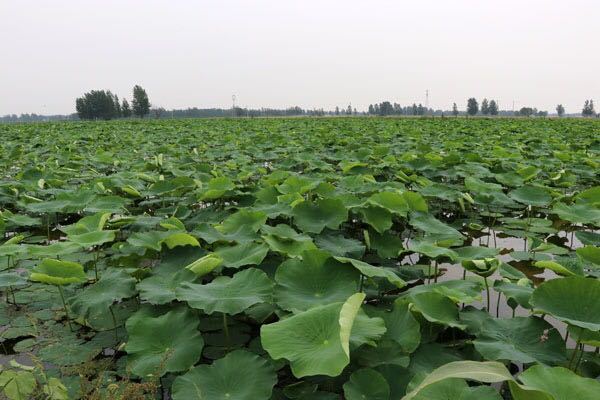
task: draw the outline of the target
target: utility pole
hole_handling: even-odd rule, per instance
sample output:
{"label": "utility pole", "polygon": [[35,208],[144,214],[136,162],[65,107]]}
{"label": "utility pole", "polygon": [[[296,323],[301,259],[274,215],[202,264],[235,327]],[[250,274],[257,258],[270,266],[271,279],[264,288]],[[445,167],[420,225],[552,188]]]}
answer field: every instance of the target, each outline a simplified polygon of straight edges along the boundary
{"label": "utility pole", "polygon": [[426,113],[430,112],[429,111],[429,91],[427,88],[426,93],[426,99],[425,103]]}

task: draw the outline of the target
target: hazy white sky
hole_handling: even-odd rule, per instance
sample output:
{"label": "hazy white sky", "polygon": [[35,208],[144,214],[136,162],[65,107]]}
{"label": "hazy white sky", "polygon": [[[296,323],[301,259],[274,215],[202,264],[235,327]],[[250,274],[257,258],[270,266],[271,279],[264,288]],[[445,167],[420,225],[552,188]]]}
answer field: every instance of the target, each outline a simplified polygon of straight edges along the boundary
{"label": "hazy white sky", "polygon": [[49,114],[74,112],[74,98],[91,89],[110,89],[121,97],[130,98],[133,84],[145,86],[153,104],[167,108],[204,107],[229,107],[234,92],[241,106],[291,106],[335,108],[352,102],[359,110],[376,101],[387,100],[402,103],[425,102],[425,89],[430,89],[430,106],[449,109],[455,100],[463,110],[468,96],[497,98],[502,109],[530,105],[551,111],[561,101],[569,112],[580,111],[585,98],[600,100],[600,0],[477,0],[345,1],[311,0],[118,1],[0,0],[0,114],[30,112]]}

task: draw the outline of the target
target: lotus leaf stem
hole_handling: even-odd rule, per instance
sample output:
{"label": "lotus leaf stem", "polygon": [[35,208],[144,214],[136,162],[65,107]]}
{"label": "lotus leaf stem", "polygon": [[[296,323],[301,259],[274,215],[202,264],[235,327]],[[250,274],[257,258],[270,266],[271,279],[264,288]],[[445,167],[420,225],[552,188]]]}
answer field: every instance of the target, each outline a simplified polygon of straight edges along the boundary
{"label": "lotus leaf stem", "polygon": [[227,315],[226,313],[223,313],[223,328],[226,339],[226,345],[228,351],[231,347],[229,330],[228,326]]}
{"label": "lotus leaf stem", "polygon": [[490,300],[490,289],[486,277],[484,277],[484,282],[486,290],[487,298],[487,311],[489,312],[491,311]]}
{"label": "lotus leaf stem", "polygon": [[63,290],[61,285],[58,285],[58,287],[61,298],[69,327],[72,333],[74,331],[71,323],[70,318],[67,307],[66,302],[64,296]]}

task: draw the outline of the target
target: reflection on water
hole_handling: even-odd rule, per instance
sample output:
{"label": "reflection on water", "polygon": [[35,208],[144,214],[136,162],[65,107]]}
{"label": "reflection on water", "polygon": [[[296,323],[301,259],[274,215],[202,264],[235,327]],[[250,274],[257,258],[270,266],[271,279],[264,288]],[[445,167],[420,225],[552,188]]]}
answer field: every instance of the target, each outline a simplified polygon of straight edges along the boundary
{"label": "reflection on water", "polygon": [[[503,237],[502,233],[492,231],[489,236],[483,236],[472,240],[471,246],[491,247],[499,249],[501,253],[498,258],[523,272],[536,286],[546,280],[554,279],[560,277],[551,270],[532,267],[532,260],[519,261],[510,256],[513,251],[526,251],[528,244],[525,239],[514,237]],[[513,316],[513,311],[515,316],[531,316],[531,311],[518,305],[514,311],[507,303],[507,298],[493,288],[493,281],[503,279],[497,270],[493,275],[487,278],[490,289],[490,313],[495,317],[497,309],[499,318],[509,318]],[[461,279],[477,280],[482,281],[481,277],[464,269],[460,264],[440,263],[439,268],[442,275],[438,277],[437,282]],[[554,244],[573,251],[583,246],[582,242],[569,232],[562,231],[547,238],[546,242]],[[554,326],[564,338],[566,334],[567,325],[550,316],[545,316],[545,320]],[[405,256],[401,264],[419,264],[419,256],[414,253],[411,257]],[[486,293],[482,291],[482,300],[469,304],[477,308],[486,308]],[[575,347],[575,342],[569,338],[568,343],[570,347]],[[407,248],[410,249],[412,240],[407,242]]]}

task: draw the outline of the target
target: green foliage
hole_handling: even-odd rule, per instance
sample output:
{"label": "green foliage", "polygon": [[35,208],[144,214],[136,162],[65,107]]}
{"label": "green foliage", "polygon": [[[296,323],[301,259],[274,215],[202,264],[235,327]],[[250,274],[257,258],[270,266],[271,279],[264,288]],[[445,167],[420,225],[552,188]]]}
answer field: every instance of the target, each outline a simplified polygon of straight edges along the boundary
{"label": "green foliage", "polygon": [[133,89],[132,114],[141,118],[142,118],[149,113],[150,108],[150,104],[147,93],[141,86],[135,85]]}
{"label": "green foliage", "polygon": [[[339,118],[118,121],[2,126],[3,177],[0,186],[0,291],[0,339],[5,353],[0,378],[0,398],[156,398],[161,389],[175,399],[402,399],[496,400],[503,398],[544,400],[597,397],[600,362],[589,346],[599,345],[600,209],[598,121],[589,119]],[[406,107],[384,102],[373,107],[373,114],[427,113],[423,106]],[[524,372],[511,374],[503,365],[522,364]],[[16,359],[32,359],[33,368],[14,366]],[[126,117],[127,103],[121,102],[120,113]]]}

